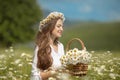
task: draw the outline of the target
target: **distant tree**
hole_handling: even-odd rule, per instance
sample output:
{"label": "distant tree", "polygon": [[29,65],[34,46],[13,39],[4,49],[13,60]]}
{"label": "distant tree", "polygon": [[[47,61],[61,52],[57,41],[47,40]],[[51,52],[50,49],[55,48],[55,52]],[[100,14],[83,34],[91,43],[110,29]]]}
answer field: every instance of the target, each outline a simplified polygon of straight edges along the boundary
{"label": "distant tree", "polygon": [[0,46],[1,44],[3,45],[10,46],[12,43],[23,42],[27,41],[32,39],[35,32],[33,28],[33,25],[37,23],[39,20],[40,22],[41,16],[42,18],[42,13],[40,7],[37,3],[36,0],[0,0]]}

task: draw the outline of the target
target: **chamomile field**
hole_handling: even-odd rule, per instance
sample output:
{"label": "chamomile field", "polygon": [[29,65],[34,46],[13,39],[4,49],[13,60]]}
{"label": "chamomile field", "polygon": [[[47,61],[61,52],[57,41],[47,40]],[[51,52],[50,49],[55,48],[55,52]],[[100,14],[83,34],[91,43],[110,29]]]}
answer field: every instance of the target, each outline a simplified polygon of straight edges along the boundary
{"label": "chamomile field", "polygon": [[[98,51],[90,51],[88,52],[92,54],[92,58],[90,63],[88,67],[88,72],[86,76],[81,77],[73,76],[69,77],[65,74],[63,75],[61,74],[57,75],[63,79],[60,80],[120,80],[120,52],[103,51],[99,52],[101,51],[96,52]],[[31,65],[33,53],[33,52],[32,48],[31,50],[27,49],[17,49],[13,47],[9,47],[11,48],[5,49],[0,50],[0,80],[28,80],[30,79],[31,69]],[[49,80],[53,80],[55,79],[51,79]]]}

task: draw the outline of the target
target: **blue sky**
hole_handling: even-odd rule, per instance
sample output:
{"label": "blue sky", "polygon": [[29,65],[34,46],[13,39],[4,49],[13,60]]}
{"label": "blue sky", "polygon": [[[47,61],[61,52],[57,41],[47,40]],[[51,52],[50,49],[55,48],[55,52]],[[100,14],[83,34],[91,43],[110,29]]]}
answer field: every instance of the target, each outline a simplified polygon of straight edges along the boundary
{"label": "blue sky", "polygon": [[64,13],[65,17],[66,17],[72,20],[90,20],[105,21],[115,21],[119,20],[120,22],[120,0],[38,0],[38,2],[43,9],[46,9],[52,11],[59,11],[63,13]]}

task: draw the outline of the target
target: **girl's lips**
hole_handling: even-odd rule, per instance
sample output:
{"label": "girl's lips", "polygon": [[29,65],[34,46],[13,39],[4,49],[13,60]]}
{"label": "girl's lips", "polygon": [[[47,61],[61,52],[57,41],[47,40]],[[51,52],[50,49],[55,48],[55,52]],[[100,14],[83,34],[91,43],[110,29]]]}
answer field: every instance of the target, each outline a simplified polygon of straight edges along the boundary
{"label": "girl's lips", "polygon": [[62,35],[62,32],[59,32],[60,35]]}
{"label": "girl's lips", "polygon": [[62,31],[57,32],[60,34],[62,34]]}

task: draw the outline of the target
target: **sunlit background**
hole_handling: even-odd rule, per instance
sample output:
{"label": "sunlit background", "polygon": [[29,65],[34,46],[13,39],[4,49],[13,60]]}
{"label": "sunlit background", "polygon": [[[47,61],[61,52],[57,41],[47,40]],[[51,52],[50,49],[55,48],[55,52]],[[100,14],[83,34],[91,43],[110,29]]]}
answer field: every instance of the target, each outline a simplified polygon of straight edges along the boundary
{"label": "sunlit background", "polygon": [[119,29],[120,25],[120,4],[119,6],[120,1],[118,0],[39,0],[33,1],[35,0],[29,1],[28,0],[22,1],[13,1],[15,0],[10,1],[6,0],[8,1],[1,1],[0,14],[0,40],[1,47],[8,47],[12,45],[17,46],[24,46],[32,48],[34,47],[35,37],[37,32],[39,28],[39,22],[43,19],[51,12],[55,11],[62,12],[64,15],[66,19],[64,23],[64,32],[62,38],[60,38],[60,40],[64,45],[66,47],[68,41],[73,38],[79,38],[84,41],[85,45],[88,49],[89,50],[102,50],[119,51],[120,49],[120,33]]}
{"label": "sunlit background", "polygon": [[118,0],[38,0],[38,5],[39,3],[41,7],[46,14],[47,14],[52,11],[58,11],[63,12],[66,18],[71,20],[75,20],[90,21],[103,21],[101,22],[106,21],[119,21],[120,19],[120,4],[119,6],[120,1]]}
{"label": "sunlit background", "polygon": [[[62,80],[120,80],[120,67],[119,69],[120,63],[120,4],[120,0],[0,0],[0,80],[28,80],[30,79],[31,69],[31,64],[34,53],[35,41],[36,33],[38,32],[39,28],[39,22],[43,19],[51,12],[55,11],[62,12],[64,15],[66,19],[64,23],[64,31],[62,36],[59,40],[63,43],[65,50],[68,43],[68,41],[74,38],[78,38],[82,40],[88,52],[92,54],[92,58],[88,67],[88,72],[86,76],[84,77],[76,77],[72,76],[68,79],[66,75],[59,75],[59,77],[65,78]],[[75,48],[75,47],[81,50],[82,49],[81,44],[77,41],[73,41],[70,45],[69,49]]]}
{"label": "sunlit background", "polygon": [[[77,37],[83,40],[88,48],[88,49],[93,50],[120,50],[120,45],[119,47],[120,41],[119,35],[120,36],[119,30],[120,24],[120,4],[119,6],[120,1],[118,0],[37,0],[37,1],[41,8],[42,9],[44,18],[51,12],[53,11],[57,11],[62,12],[65,16],[66,20],[64,24],[65,24],[65,28],[64,33],[62,39],[62,41],[65,45],[66,46],[68,40],[73,39],[71,38]],[[69,32],[71,33],[68,33]]]}

